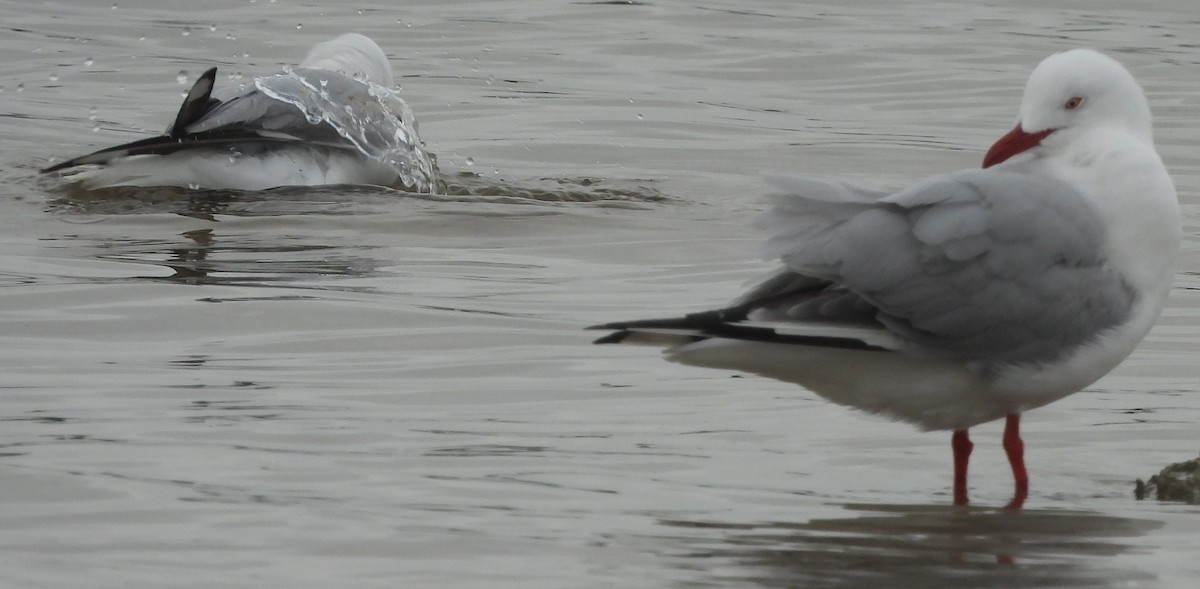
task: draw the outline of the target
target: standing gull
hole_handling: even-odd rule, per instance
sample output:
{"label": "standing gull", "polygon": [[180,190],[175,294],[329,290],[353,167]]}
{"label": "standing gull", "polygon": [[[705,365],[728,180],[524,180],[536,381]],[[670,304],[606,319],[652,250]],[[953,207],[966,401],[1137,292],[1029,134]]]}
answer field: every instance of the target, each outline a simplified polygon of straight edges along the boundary
{"label": "standing gull", "polygon": [[395,82],[386,54],[372,39],[352,32],[314,46],[297,68],[287,68],[280,74],[256,78],[250,86],[215,89],[216,67],[199,76],[164,135],[108,148],[47,167],[42,173],[60,172],[64,178],[89,189],[123,186],[174,186],[210,189],[260,190],[279,186],[341,184],[399,185],[420,192],[430,192],[437,182],[433,157],[424,151],[411,110],[393,90]]}
{"label": "standing gull", "polygon": [[668,319],[616,322],[592,327],[614,331],[596,343],[636,342],[665,344],[668,360],[699,366],[745,371],[803,385],[831,401],[908,422],[926,430],[952,430],[955,505],[967,504],[968,427],[1005,417],[1003,445],[1012,468],[1016,489],[1008,508],[1021,508],[1029,490],[1018,423],[1021,413],[1075,393],[1109,372],[1130,354],[1156,321],[1169,291],[1182,231],[1176,191],[1153,145],[1150,108],[1140,87],[1122,64],[1094,50],[1078,49],[1048,56],[1033,71],[1026,86],[1016,127],[990,147],[982,167],[933,177],[897,193],[874,192],[835,182],[781,174],[767,179],[779,192],[757,224],[769,234],[762,253],[784,266],[725,308]]}

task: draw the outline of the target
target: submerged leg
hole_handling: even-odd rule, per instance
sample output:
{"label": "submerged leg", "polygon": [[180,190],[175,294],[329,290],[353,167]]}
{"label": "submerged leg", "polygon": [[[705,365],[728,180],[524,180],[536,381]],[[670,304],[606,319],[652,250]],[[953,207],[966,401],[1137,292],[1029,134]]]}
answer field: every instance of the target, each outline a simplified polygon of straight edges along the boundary
{"label": "submerged leg", "polygon": [[968,437],[967,430],[954,430],[952,437],[952,443],[954,466],[954,476],[953,485],[955,505],[967,505],[968,501],[967,492],[967,470],[969,459],[973,446]]}
{"label": "submerged leg", "polygon": [[1013,498],[1006,508],[1016,510],[1022,507],[1028,493],[1028,477],[1023,459],[1023,443],[1020,437],[1019,428],[1020,414],[1015,413],[1007,415],[1005,429],[1003,437],[1003,445],[1009,460],[1013,473],[1015,484],[1015,490]]}

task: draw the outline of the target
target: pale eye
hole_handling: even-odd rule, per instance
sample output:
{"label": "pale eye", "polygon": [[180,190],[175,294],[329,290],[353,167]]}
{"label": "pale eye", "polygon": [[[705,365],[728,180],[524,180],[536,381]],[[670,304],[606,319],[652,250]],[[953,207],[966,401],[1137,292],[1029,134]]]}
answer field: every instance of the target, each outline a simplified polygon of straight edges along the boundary
{"label": "pale eye", "polygon": [[1081,106],[1083,102],[1083,98],[1079,96],[1074,96],[1064,103],[1063,108],[1067,110],[1076,110]]}

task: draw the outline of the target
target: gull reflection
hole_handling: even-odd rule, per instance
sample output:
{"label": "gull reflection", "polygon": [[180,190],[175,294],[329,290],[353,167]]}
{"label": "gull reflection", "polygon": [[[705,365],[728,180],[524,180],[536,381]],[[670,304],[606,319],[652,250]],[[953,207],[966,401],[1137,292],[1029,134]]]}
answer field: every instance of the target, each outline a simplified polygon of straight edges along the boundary
{"label": "gull reflection", "polygon": [[[310,290],[363,291],[369,287],[340,284],[328,278],[359,278],[378,274],[381,262],[370,255],[370,248],[350,248],[311,242],[303,236],[281,235],[260,236],[253,233],[222,233],[217,230],[206,228],[183,232],[170,237],[158,239],[96,238],[94,257],[101,260],[141,264],[167,269],[171,273],[129,276],[123,279],[156,281],[193,285],[219,285],[273,287]],[[296,298],[302,294],[268,295],[259,298]],[[81,242],[80,236],[74,236],[70,241]]]}
{"label": "gull reflection", "polygon": [[677,539],[686,545],[682,568],[720,570],[722,583],[734,578],[743,586],[820,588],[861,587],[916,588],[998,586],[1043,587],[1115,587],[1155,580],[1153,573],[1116,568],[1109,559],[1134,548],[1135,538],[1162,526],[1161,522],[1085,512],[1028,510],[1018,513],[999,510],[970,511],[948,507],[868,505],[847,505],[858,514],[842,518],[815,519],[801,523],[732,524],[674,520],[661,522],[671,527],[695,529],[696,535]]}

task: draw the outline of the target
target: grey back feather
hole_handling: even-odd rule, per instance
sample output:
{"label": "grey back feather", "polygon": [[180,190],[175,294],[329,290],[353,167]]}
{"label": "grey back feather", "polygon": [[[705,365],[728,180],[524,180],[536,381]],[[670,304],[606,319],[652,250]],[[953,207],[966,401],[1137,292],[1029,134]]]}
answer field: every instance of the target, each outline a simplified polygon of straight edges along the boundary
{"label": "grey back feather", "polygon": [[[869,308],[876,322],[909,342],[910,351],[926,355],[1003,364],[1050,362],[1126,319],[1134,302],[1133,292],[1107,263],[1105,227],[1096,208],[1070,185],[1046,176],[1026,174],[1016,165],[1010,171],[968,170],[932,178],[909,189],[879,198],[880,194],[816,180],[774,177],[770,183],[791,192],[774,197],[774,208],[758,223],[770,232],[763,255],[782,260],[787,269],[743,299],[774,292],[774,311],[796,319],[820,317],[859,321]],[[777,301],[791,284],[804,284],[804,276],[829,282],[820,297],[804,297],[782,311]]]}
{"label": "grey back feather", "polygon": [[306,112],[302,107],[270,95],[270,88],[274,85],[284,83],[291,77],[309,80],[315,86],[325,83],[322,87],[332,86],[332,90],[327,90],[331,99],[335,100],[355,92],[364,94],[368,91],[364,84],[337,73],[318,70],[295,69],[289,74],[282,74],[257,79],[252,86],[240,89],[235,88],[218,90],[213,96],[221,102],[202,117],[186,127],[188,133],[196,134],[222,129],[241,129],[267,131],[289,135],[300,141],[322,144],[342,144],[353,150],[353,145],[341,136],[334,127],[322,121],[319,114]]}

